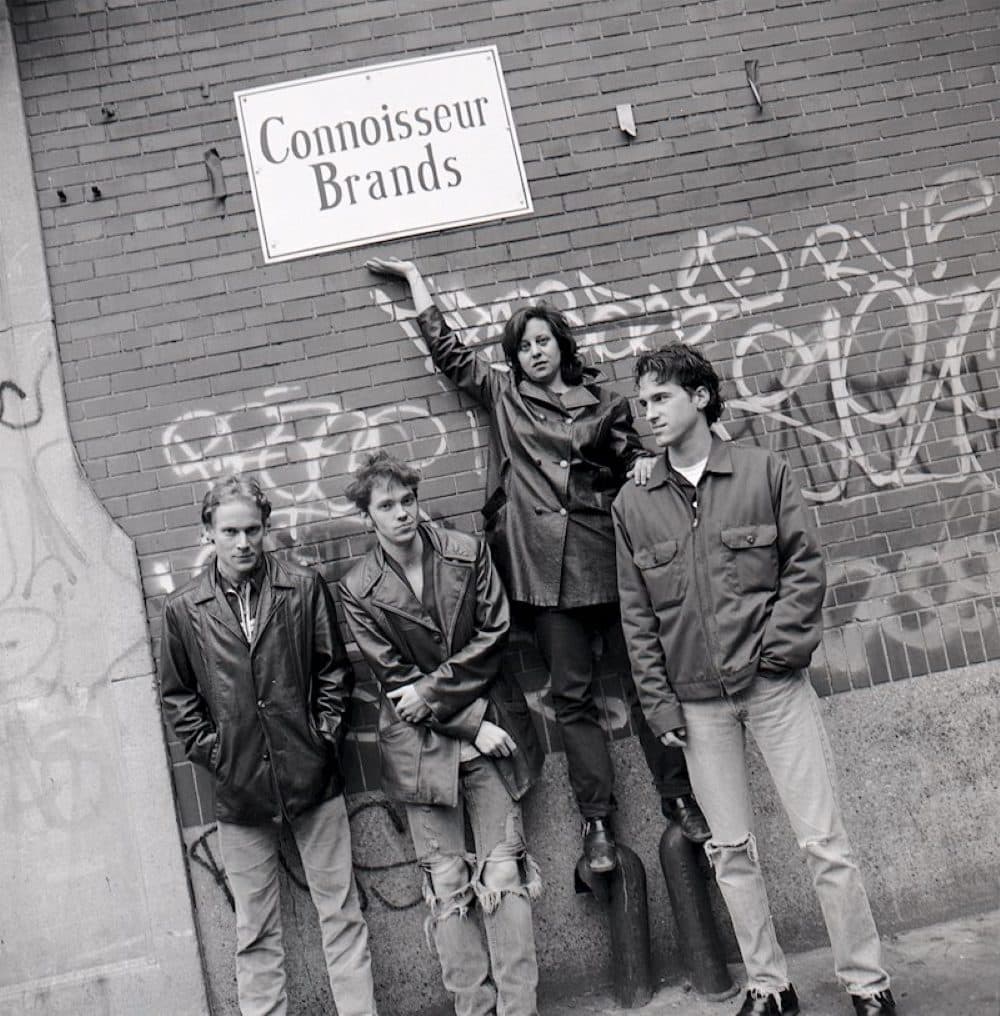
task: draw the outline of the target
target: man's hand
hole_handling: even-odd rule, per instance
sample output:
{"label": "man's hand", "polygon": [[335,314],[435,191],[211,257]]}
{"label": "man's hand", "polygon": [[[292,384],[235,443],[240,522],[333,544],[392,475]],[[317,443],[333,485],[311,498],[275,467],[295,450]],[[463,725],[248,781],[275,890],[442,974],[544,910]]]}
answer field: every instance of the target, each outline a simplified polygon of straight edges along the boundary
{"label": "man's hand", "polygon": [[411,684],[407,686],[389,691],[387,696],[393,704],[397,713],[401,719],[411,723],[417,723],[432,716],[430,708]]}
{"label": "man's hand", "polygon": [[645,486],[648,481],[658,457],[654,455],[644,455],[635,459],[627,474],[637,486]]}
{"label": "man's hand", "polygon": [[473,745],[484,755],[508,757],[517,750],[516,744],[509,734],[500,727],[488,721],[484,720],[481,724]]}
{"label": "man's hand", "polygon": [[686,727],[680,727],[659,736],[660,743],[667,747],[677,747],[682,748],[686,747],[686,738],[687,736]]}

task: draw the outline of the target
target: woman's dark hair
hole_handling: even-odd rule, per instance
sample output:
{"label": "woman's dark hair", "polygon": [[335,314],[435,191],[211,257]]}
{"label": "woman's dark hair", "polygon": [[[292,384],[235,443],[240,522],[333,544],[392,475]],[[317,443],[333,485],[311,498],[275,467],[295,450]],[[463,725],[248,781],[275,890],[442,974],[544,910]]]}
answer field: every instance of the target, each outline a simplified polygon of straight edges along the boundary
{"label": "woman's dark hair", "polygon": [[557,342],[561,357],[560,373],[564,382],[571,385],[579,385],[583,380],[585,364],[579,354],[570,324],[562,313],[544,304],[538,304],[517,310],[505,324],[501,341],[504,353],[513,372],[515,383],[519,383],[525,378],[517,356],[519,345],[530,320],[540,320],[546,322]]}
{"label": "woman's dark hair", "polygon": [[712,426],[721,416],[725,403],[720,393],[720,379],[710,362],[697,350],[678,342],[672,342],[657,351],[643,353],[636,359],[633,375],[637,384],[645,375],[652,375],[658,384],[675,383],[692,395],[699,388],[703,387],[709,392],[709,401],[704,410],[707,423]]}
{"label": "woman's dark hair", "polygon": [[396,459],[383,450],[367,455],[365,462],[354,472],[352,481],[345,490],[345,495],[363,514],[368,512],[374,486],[380,482],[389,485],[394,483],[410,489],[416,495],[421,477],[419,472],[411,466]]}
{"label": "woman's dark hair", "polygon": [[257,478],[233,472],[221,478],[210,487],[203,498],[201,513],[202,523],[206,526],[212,526],[215,509],[223,503],[235,500],[244,500],[254,504],[259,509],[262,524],[267,522],[272,510],[271,504]]}

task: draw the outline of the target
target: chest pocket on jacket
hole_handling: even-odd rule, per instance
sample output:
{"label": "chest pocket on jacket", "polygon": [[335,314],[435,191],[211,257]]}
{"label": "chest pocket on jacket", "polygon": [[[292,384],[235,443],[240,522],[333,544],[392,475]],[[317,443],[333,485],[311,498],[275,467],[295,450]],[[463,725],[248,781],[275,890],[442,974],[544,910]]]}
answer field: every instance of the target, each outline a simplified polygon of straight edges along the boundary
{"label": "chest pocket on jacket", "polygon": [[735,579],[736,588],[742,593],[770,592],[776,590],[778,578],[778,560],[776,543],[777,529],[773,524],[748,525],[725,528],[721,533],[722,542],[729,552],[726,556]]}
{"label": "chest pocket on jacket", "polygon": [[669,540],[656,543],[638,550],[633,555],[634,562],[641,572],[650,600],[654,607],[674,605],[682,601],[686,593],[687,577],[677,540]]}

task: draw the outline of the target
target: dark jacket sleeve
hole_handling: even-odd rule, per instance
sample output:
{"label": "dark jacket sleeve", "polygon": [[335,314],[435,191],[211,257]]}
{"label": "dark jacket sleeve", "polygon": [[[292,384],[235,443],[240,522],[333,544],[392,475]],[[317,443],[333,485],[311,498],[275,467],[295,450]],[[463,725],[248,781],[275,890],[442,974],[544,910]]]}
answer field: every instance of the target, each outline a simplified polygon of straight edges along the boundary
{"label": "dark jacket sleeve", "polygon": [[613,506],[612,512],[616,538],[616,556],[622,625],[634,682],[641,707],[651,729],[657,737],[684,725],[683,710],[669,680],[667,663],[659,636],[659,623],[650,599],[641,570],[635,565],[632,545],[621,515],[619,498]]}
{"label": "dark jacket sleeve", "polygon": [[504,386],[509,383],[509,375],[493,369],[488,360],[472,348],[461,343],[437,307],[432,305],[417,316],[417,321],[435,366],[458,387],[489,409],[498,398]]}
{"label": "dark jacket sleeve", "polygon": [[783,672],[807,667],[822,637],[822,609],[825,592],[825,565],[818,537],[809,519],[807,509],[787,463],[775,456],[770,460],[772,500],[777,527],[777,547],[779,563],[778,591],[765,627],[761,646],[760,669],[764,672]]}
{"label": "dark jacket sleeve", "polygon": [[168,600],[164,606],[159,671],[160,696],[165,715],[171,727],[183,746],[186,758],[207,768],[212,769],[213,753],[218,737],[208,706],[199,689],[195,672],[190,660],[185,635],[190,639],[182,620],[183,604]]}
{"label": "dark jacket sleeve", "polygon": [[[423,675],[417,667],[406,660],[362,602],[357,599],[345,584],[341,583],[338,587],[348,626],[373,675],[384,691],[415,684]],[[433,714],[427,725],[445,736],[472,741],[477,735],[488,705],[485,696],[478,696],[449,716],[440,718]]]}
{"label": "dark jacket sleeve", "polygon": [[488,546],[480,540],[475,567],[475,632],[465,645],[429,673],[419,678],[414,686],[438,721],[445,721],[486,693],[499,674],[500,662],[498,658],[506,641],[510,625],[510,615],[507,597],[493,563]]}
{"label": "dark jacket sleeve", "polygon": [[619,486],[625,481],[627,472],[637,457],[649,454],[643,446],[634,425],[634,419],[627,399],[621,398],[612,409],[607,440],[608,448],[612,456]]}
{"label": "dark jacket sleeve", "polygon": [[311,591],[313,626],[311,671],[314,693],[313,709],[318,732],[335,747],[344,736],[342,727],[354,683],[354,674],[337,623],[334,602],[327,584],[318,574],[314,574]]}

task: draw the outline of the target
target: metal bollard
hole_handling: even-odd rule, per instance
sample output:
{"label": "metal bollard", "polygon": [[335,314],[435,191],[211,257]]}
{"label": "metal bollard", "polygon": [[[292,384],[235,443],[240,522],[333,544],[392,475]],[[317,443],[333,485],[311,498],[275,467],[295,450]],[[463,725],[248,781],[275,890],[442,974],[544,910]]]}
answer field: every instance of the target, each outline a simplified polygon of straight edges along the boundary
{"label": "metal bollard", "polygon": [[619,843],[617,847],[617,866],[611,873],[594,875],[582,856],[577,863],[575,877],[577,892],[589,890],[608,907],[613,972],[613,994],[616,1001],[623,1008],[643,1007],[652,997],[652,982],[646,877],[642,862],[631,849]]}
{"label": "metal bollard", "polygon": [[718,1001],[732,996],[738,989],[727,968],[717,927],[710,904],[706,880],[699,863],[700,847],[686,839],[677,824],[669,821],[659,843],[659,856],[677,929],[679,947],[694,990],[709,1000]]}

